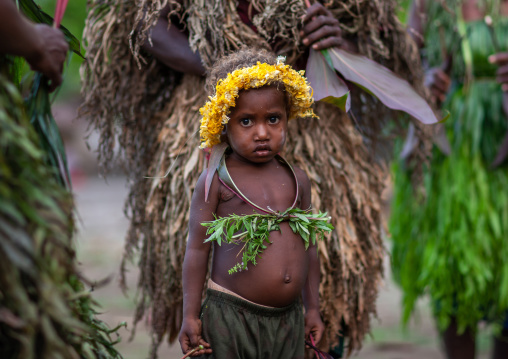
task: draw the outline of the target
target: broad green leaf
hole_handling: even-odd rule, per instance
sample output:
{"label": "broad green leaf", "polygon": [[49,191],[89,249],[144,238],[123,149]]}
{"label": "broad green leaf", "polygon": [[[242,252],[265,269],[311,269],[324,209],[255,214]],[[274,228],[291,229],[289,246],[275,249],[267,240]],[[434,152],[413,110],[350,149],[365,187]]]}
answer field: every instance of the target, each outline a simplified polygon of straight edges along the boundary
{"label": "broad green leaf", "polygon": [[231,239],[231,238],[234,234],[234,226],[229,226],[229,228],[227,230],[227,234],[228,240]]}
{"label": "broad green leaf", "polygon": [[315,227],[311,227],[310,234],[310,238],[312,242],[312,245],[316,245],[316,232]]}
{"label": "broad green leaf", "polygon": [[313,96],[316,101],[323,101],[334,105],[347,112],[350,108],[350,101],[349,90],[346,84],[340,79],[331,66],[331,64],[328,64],[323,54],[312,49],[310,49],[306,70],[306,76],[313,90]]}
{"label": "broad green leaf", "polygon": [[417,119],[423,123],[428,124],[438,123],[438,119],[424,98],[419,95],[407,81],[401,78],[385,67],[363,56],[350,53],[342,49],[336,48],[327,49],[334,67],[345,79],[354,83],[375,96],[386,106],[392,109],[404,111]]}
{"label": "broad green leaf", "polygon": [[300,219],[304,222],[309,223],[309,219],[304,215],[300,213],[295,213],[294,215]]}

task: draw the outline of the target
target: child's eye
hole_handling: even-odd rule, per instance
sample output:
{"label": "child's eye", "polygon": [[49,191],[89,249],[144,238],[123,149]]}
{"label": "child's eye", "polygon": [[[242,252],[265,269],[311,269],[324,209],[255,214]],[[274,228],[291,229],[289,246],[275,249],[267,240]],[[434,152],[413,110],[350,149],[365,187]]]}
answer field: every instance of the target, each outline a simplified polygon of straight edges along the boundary
{"label": "child's eye", "polygon": [[251,119],[247,118],[244,118],[240,120],[241,125],[244,126],[250,126],[252,123]]}
{"label": "child's eye", "polygon": [[275,116],[271,116],[268,120],[269,123],[271,124],[275,124],[279,123],[280,119],[279,117]]}

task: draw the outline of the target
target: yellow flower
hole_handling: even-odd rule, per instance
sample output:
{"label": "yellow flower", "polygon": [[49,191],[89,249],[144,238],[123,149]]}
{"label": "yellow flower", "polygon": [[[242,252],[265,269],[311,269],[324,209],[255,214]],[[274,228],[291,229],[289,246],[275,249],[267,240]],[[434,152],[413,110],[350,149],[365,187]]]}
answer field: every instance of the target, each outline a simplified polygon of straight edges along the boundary
{"label": "yellow flower", "polygon": [[281,82],[285,85],[285,89],[289,94],[291,98],[291,107],[289,111],[289,120],[301,117],[317,117],[314,113],[311,107],[314,101],[312,95],[312,89],[308,84],[304,76],[304,71],[295,71],[289,65],[285,65],[277,58],[277,65],[271,65],[259,62],[254,66],[246,68],[238,69],[228,74],[226,78],[219,80],[216,86],[216,95],[210,98],[200,110],[202,116],[200,128],[201,148],[210,148],[216,144],[220,143],[220,134],[224,126],[229,120],[228,114],[235,105],[236,98],[241,90],[253,88],[258,88],[276,82]]}

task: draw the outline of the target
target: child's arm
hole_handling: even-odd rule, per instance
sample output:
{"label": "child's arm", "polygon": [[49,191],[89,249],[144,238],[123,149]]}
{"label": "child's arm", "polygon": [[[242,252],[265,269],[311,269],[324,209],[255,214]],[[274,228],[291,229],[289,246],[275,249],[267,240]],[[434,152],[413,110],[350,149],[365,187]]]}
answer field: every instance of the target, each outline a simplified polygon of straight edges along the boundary
{"label": "child's arm", "polygon": [[303,292],[303,300],[305,308],[305,335],[308,340],[310,333],[317,344],[321,339],[324,329],[324,325],[321,319],[319,304],[319,292],[320,272],[319,259],[316,246],[309,246],[308,252],[309,260],[309,270],[307,280]]}
{"label": "child's arm", "polygon": [[183,265],[183,321],[179,336],[181,347],[184,354],[202,344],[205,349],[194,352],[191,356],[195,356],[212,353],[209,343],[208,345],[201,336],[202,332],[202,324],[199,318],[203,289],[208,266],[208,262],[211,245],[210,243],[204,243],[206,236],[206,228],[201,225],[202,222],[212,220],[218,204],[218,181],[215,175],[210,190],[209,201],[205,202],[205,194],[204,194],[206,171],[204,171],[199,178],[194,191],[191,203],[189,225],[189,233]]}
{"label": "child's arm", "polygon": [[[308,341],[311,333],[315,343],[319,342],[322,336],[324,329],[324,325],[321,319],[319,303],[319,293],[320,271],[319,259],[316,245],[310,245],[307,251],[309,258],[309,269],[307,279],[303,291],[303,300],[305,308],[305,336]],[[301,176],[298,172],[298,180],[302,187],[303,192],[301,204],[301,209],[306,209],[310,207],[311,203],[311,189],[310,182],[306,174],[301,170]]]}

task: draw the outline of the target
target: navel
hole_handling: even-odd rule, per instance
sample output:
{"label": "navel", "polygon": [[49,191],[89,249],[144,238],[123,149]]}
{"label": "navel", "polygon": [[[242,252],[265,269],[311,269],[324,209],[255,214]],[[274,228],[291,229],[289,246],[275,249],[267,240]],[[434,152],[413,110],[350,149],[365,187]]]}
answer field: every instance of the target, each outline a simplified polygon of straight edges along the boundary
{"label": "navel", "polygon": [[290,283],[292,279],[290,275],[289,274],[285,274],[284,278],[284,282],[286,283]]}

